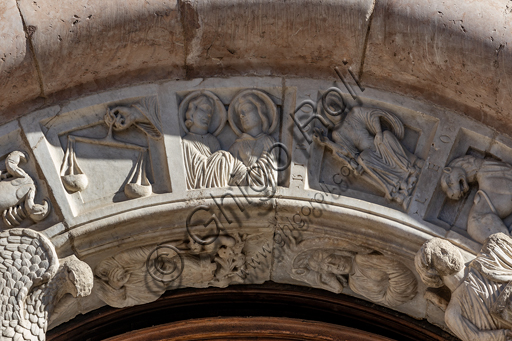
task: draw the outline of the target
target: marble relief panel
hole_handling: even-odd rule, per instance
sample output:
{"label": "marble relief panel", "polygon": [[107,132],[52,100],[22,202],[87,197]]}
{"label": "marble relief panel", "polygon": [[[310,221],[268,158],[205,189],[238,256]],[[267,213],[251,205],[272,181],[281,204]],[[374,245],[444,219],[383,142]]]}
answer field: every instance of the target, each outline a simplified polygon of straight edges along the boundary
{"label": "marble relief panel", "polygon": [[277,88],[231,89],[218,89],[187,91],[177,93],[179,105],[179,117],[182,134],[182,142],[186,175],[187,189],[195,189],[234,186],[269,187],[274,188],[285,181],[289,169],[280,169],[281,160],[289,157],[288,149],[280,140],[283,123],[283,110],[282,90]]}
{"label": "marble relief panel", "polygon": [[[146,96],[137,96],[114,100],[111,96],[96,96],[72,103],[63,108],[51,108],[38,115],[40,121],[27,121],[23,122],[27,131],[36,131],[29,135],[29,142],[36,148],[47,147],[47,154],[43,151],[38,151],[39,161],[46,172],[52,173],[54,185],[57,189],[57,197],[62,199],[61,203],[67,216],[68,208],[73,217],[111,204],[172,191],[166,164],[159,104],[157,96],[150,93]],[[44,140],[37,136],[37,128],[41,130]]]}
{"label": "marble relief panel", "polygon": [[438,124],[438,120],[413,110],[362,97],[353,99],[335,87],[317,92],[317,101],[306,101],[298,104],[296,115],[304,117],[316,115],[318,119],[312,121],[309,127],[311,136],[309,167],[309,186],[314,189],[325,190],[326,186],[337,188],[340,194],[381,204],[402,210],[407,210],[412,199],[429,151]]}
{"label": "marble relief panel", "polygon": [[512,185],[512,145],[508,137],[496,140],[491,131],[481,128],[474,131],[462,127],[458,132],[445,165],[441,170],[441,175],[428,210],[426,220],[466,236],[480,243],[484,242],[491,234],[501,232],[510,235],[509,228],[512,222],[512,207],[509,203],[512,196],[510,189]]}

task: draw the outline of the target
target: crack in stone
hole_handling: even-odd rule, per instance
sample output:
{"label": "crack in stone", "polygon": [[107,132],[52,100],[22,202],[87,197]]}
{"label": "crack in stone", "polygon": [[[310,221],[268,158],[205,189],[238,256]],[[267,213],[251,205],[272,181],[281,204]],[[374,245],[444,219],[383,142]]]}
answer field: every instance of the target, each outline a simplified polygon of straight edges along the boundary
{"label": "crack in stone", "polygon": [[365,36],[364,44],[361,58],[358,77],[360,81],[362,79],[363,71],[365,60],[367,48],[371,26],[373,19],[375,9],[376,1],[377,0],[373,0],[372,5],[368,13],[367,14],[366,19],[368,22],[367,30]]}
{"label": "crack in stone", "polygon": [[44,90],[44,84],[40,67],[35,51],[32,41],[32,36],[37,29],[37,27],[32,25],[27,26],[24,17],[20,8],[18,0],[16,0],[16,6],[18,10],[20,17],[22,21],[23,28],[28,42],[29,48],[33,57],[34,62],[38,77],[38,81],[40,89],[40,93],[39,97],[46,99],[47,97]]}
{"label": "crack in stone", "polygon": [[189,0],[178,0],[178,5],[180,17],[180,20],[183,32],[184,40],[184,57],[185,79],[190,79],[191,75],[192,67],[188,66],[187,59],[191,51],[191,45],[196,35],[196,33],[199,27],[199,21],[198,14]]}

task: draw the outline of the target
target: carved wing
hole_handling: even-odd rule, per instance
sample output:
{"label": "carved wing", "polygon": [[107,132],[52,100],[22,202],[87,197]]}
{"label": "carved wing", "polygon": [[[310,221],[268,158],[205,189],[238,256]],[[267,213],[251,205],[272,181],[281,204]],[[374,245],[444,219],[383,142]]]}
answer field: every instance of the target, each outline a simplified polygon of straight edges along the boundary
{"label": "carved wing", "polygon": [[381,131],[380,126],[380,119],[388,123],[392,129],[396,137],[400,140],[404,138],[405,133],[403,124],[397,116],[391,113],[379,109],[375,109],[368,112],[365,116],[366,125],[371,133],[375,135],[376,134]]}
{"label": "carved wing", "polygon": [[[2,337],[17,340],[44,340],[46,328],[46,319],[42,320],[29,318],[29,314],[34,315],[32,311],[26,311],[26,300],[32,288],[47,282],[56,274],[59,264],[58,257],[50,241],[41,234],[30,229],[16,228],[0,232],[0,284],[1,292],[0,315],[2,326]],[[41,313],[45,307],[40,307]],[[35,307],[30,305],[29,310]]]}
{"label": "carved wing", "polygon": [[139,103],[132,105],[143,114],[149,122],[136,122],[135,125],[147,134],[155,139],[160,139],[162,136],[161,128],[161,123],[158,114],[158,108],[157,101],[156,97],[149,97],[142,99]]}

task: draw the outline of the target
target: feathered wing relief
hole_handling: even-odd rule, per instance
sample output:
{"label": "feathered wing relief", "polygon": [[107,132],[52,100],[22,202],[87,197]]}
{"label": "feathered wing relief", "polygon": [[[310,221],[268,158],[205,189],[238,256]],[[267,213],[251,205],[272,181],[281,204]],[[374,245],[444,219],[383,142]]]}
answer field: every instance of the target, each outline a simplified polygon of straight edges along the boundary
{"label": "feathered wing relief", "polygon": [[34,181],[19,165],[27,161],[26,155],[22,152],[18,151],[14,151],[9,154],[5,160],[5,170],[0,170],[0,210],[2,213],[2,219],[7,227],[12,227],[20,225],[23,220],[28,217],[35,222],[39,222],[48,216],[50,209],[49,203],[46,201],[41,205],[34,202],[36,190]]}
{"label": "feathered wing relief", "polygon": [[89,295],[92,289],[93,279],[92,271],[87,264],[72,256],[59,260],[52,244],[45,236],[33,230],[13,228],[0,233],[0,280],[1,296],[0,315],[2,322],[2,340],[44,340],[50,314],[63,296],[68,292],[75,297],[81,297]]}

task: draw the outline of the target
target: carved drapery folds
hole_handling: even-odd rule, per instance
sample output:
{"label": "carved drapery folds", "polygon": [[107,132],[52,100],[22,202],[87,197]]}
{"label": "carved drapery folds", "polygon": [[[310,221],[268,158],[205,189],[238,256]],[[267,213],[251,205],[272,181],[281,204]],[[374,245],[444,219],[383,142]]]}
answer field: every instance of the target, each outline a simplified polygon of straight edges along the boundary
{"label": "carved drapery folds", "polygon": [[[451,292],[451,297],[445,309],[445,320],[448,328],[464,341],[477,340],[509,340],[512,336],[512,238],[502,233],[497,233],[489,237],[485,242],[478,256],[468,264],[464,264],[464,259],[459,250],[448,241],[438,238],[432,239],[424,244],[417,254],[415,260],[417,270],[426,286],[436,288],[446,285]],[[447,298],[440,298],[432,302],[443,302]]]}
{"label": "carved drapery folds", "polygon": [[[68,255],[72,250],[94,267],[94,303],[123,307],[154,301],[167,290],[189,287],[223,287],[234,284],[262,283],[269,280],[295,285],[303,285],[356,296],[420,318],[431,318],[427,312],[418,313],[416,302],[425,307],[413,268],[411,256],[423,241],[433,236],[448,238],[466,251],[476,253],[487,237],[496,232],[509,233],[511,217],[512,140],[492,134],[459,116],[455,124],[436,107],[382,94],[373,88],[358,98],[330,81],[254,78],[192,80],[147,84],[95,95],[44,108],[13,123],[13,133],[0,135],[0,146],[7,146],[2,155],[29,147],[34,158],[25,166],[23,153],[14,152],[6,158],[6,170],[0,173],[1,211],[8,228],[20,223],[27,217],[38,223],[33,228],[50,236],[61,253]],[[193,231],[207,240],[215,222],[220,236],[211,243],[200,244],[185,234]],[[430,290],[426,295],[441,305],[451,298]],[[277,242],[281,228],[293,230],[289,239]],[[81,308],[72,307],[60,311],[79,313]],[[58,322],[65,320],[57,310]],[[198,223],[191,230],[188,221]],[[211,223],[204,230],[202,221]],[[54,209],[50,216],[50,199]]]}
{"label": "carved drapery folds", "polygon": [[394,113],[383,110],[359,105],[349,108],[345,104],[342,93],[337,88],[331,88],[321,98],[316,107],[329,121],[329,125],[324,124],[324,128],[331,128],[331,138],[326,137],[324,129],[315,128],[312,138],[316,143],[332,151],[332,156],[340,161],[346,169],[357,177],[361,177],[373,187],[384,193],[384,197],[389,201],[393,201],[407,209],[412,198],[412,194],[424,163],[422,159],[407,150],[400,142],[405,136],[405,128],[400,119]]}
{"label": "carved drapery folds", "polygon": [[[209,91],[198,91],[190,93],[182,102],[179,109],[182,127],[186,134],[183,138],[183,145],[188,189],[223,187],[230,185],[277,186],[277,154],[274,146],[277,141],[270,135],[277,129],[278,121],[276,106],[267,94],[259,90],[245,90],[236,95],[231,101],[227,113],[224,106],[219,97]],[[232,131],[238,137],[227,150],[222,150],[219,140],[215,137],[222,132],[227,120]]]}
{"label": "carved drapery folds", "polygon": [[341,239],[325,237],[319,238],[310,238],[302,240],[290,235],[285,238],[288,242],[284,244],[280,264],[283,270],[288,272],[291,278],[299,282],[307,283],[308,285],[337,293],[341,293],[347,286],[354,292],[374,302],[392,307],[398,306],[411,300],[417,295],[417,281],[412,271],[398,261],[383,255],[373,250]]}
{"label": "carved drapery folds", "polygon": [[40,233],[27,229],[14,228],[0,233],[0,272],[1,304],[0,309],[2,325],[2,340],[44,340],[49,318],[62,297],[68,293],[76,297],[83,297],[90,294],[93,283],[93,273],[87,264],[72,256],[59,260],[53,246],[49,240]]}

